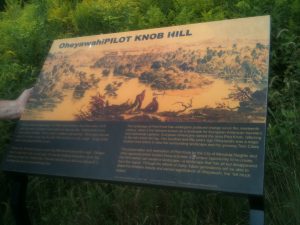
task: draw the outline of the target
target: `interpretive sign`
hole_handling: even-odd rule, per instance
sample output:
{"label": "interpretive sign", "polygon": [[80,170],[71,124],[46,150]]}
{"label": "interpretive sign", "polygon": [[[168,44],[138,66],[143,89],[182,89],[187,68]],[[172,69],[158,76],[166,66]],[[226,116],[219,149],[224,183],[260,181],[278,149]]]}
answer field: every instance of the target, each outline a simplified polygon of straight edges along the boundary
{"label": "interpretive sign", "polygon": [[53,43],[25,112],[18,124],[12,144],[6,155],[3,166],[6,171],[93,179],[97,180],[221,191],[255,195],[262,195],[263,189],[267,99],[268,67],[270,40],[270,16],[248,18],[170,27],[57,40]]}

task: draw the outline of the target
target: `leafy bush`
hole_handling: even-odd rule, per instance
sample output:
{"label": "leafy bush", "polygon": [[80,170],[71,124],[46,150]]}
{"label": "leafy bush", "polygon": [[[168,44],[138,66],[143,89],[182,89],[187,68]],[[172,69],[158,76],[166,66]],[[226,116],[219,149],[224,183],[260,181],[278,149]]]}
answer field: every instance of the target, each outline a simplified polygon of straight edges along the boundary
{"label": "leafy bush", "polygon": [[[25,88],[33,85],[53,40],[59,38],[132,30],[164,26],[269,14],[272,16],[271,53],[268,119],[268,139],[266,153],[266,180],[265,184],[267,225],[291,225],[300,224],[300,186],[299,182],[300,170],[299,138],[300,134],[300,63],[299,59],[300,13],[300,4],[298,0],[234,0],[230,1],[198,0],[168,0],[164,1],[154,0],[72,0],[68,1],[56,0],[34,0],[28,1],[6,0],[5,10],[0,13],[0,98],[13,99]],[[229,197],[217,194],[193,193],[177,191],[154,190],[149,188],[138,188],[86,182],[77,182],[61,179],[31,177],[28,192],[28,205],[34,224],[182,224],[248,224],[247,202],[243,199]],[[5,224],[13,224],[8,205],[8,193],[9,189],[7,178],[0,174],[1,202],[0,211],[3,212],[0,223]],[[0,146],[2,155],[13,131],[14,121],[0,121]]]}

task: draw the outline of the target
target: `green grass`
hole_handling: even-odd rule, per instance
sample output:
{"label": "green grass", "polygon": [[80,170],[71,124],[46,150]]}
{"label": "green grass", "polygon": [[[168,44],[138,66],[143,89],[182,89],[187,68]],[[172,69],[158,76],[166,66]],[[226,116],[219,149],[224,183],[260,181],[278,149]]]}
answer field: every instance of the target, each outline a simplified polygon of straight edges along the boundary
{"label": "green grass", "polygon": [[[300,185],[299,181],[300,171],[300,52],[299,44],[300,28],[300,4],[298,0],[234,0],[230,1],[198,0],[120,0],[116,1],[96,0],[85,1],[75,0],[66,1],[58,0],[31,0],[22,7],[17,0],[9,0],[4,11],[0,13],[0,98],[13,99],[24,89],[33,85],[53,40],[59,38],[123,31],[224,19],[270,14],[272,19],[270,79],[269,86],[268,128],[267,138],[265,178],[266,225],[300,225]],[[37,177],[29,177],[28,206],[33,224],[40,225],[55,224],[70,225],[79,224],[96,225],[101,224],[140,225],[144,224],[181,225],[242,225],[248,223],[248,207],[246,199],[214,193],[181,191],[119,185],[103,184],[96,182],[79,181],[70,179]],[[9,225],[13,223],[9,206],[9,180],[0,172],[0,224]],[[0,157],[2,158],[15,126],[15,121],[0,121]]]}

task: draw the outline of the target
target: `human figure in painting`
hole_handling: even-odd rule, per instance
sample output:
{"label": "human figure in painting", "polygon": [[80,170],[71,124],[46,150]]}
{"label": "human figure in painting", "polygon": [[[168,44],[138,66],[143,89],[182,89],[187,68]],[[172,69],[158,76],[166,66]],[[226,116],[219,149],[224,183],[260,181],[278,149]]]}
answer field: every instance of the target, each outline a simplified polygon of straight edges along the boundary
{"label": "human figure in painting", "polygon": [[152,101],[143,109],[144,112],[149,113],[153,113],[157,112],[158,108],[159,108],[159,104],[157,100],[157,97],[153,97]]}
{"label": "human figure in painting", "polygon": [[32,87],[31,89],[27,89],[15,100],[0,100],[0,119],[16,119],[20,118],[25,109],[25,106],[29,98],[32,91]]}
{"label": "human figure in painting", "polygon": [[131,109],[131,111],[135,112],[140,111],[143,101],[145,97],[145,91],[144,89],[141,93],[136,96],[135,100],[130,109]]}

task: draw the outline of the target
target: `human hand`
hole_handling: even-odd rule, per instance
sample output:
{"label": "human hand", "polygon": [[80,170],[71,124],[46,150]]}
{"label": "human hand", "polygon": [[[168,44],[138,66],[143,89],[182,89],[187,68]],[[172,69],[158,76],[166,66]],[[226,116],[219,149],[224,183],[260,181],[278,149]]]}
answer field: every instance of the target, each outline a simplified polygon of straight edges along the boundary
{"label": "human hand", "polygon": [[0,100],[0,119],[16,119],[20,118],[22,113],[24,112],[26,104],[31,94],[32,90],[32,88],[28,89],[27,89],[15,100]]}
{"label": "human hand", "polygon": [[23,112],[24,112],[26,104],[32,92],[33,88],[28,89],[24,90],[22,94],[20,95],[16,101],[17,102],[18,112],[20,117]]}

